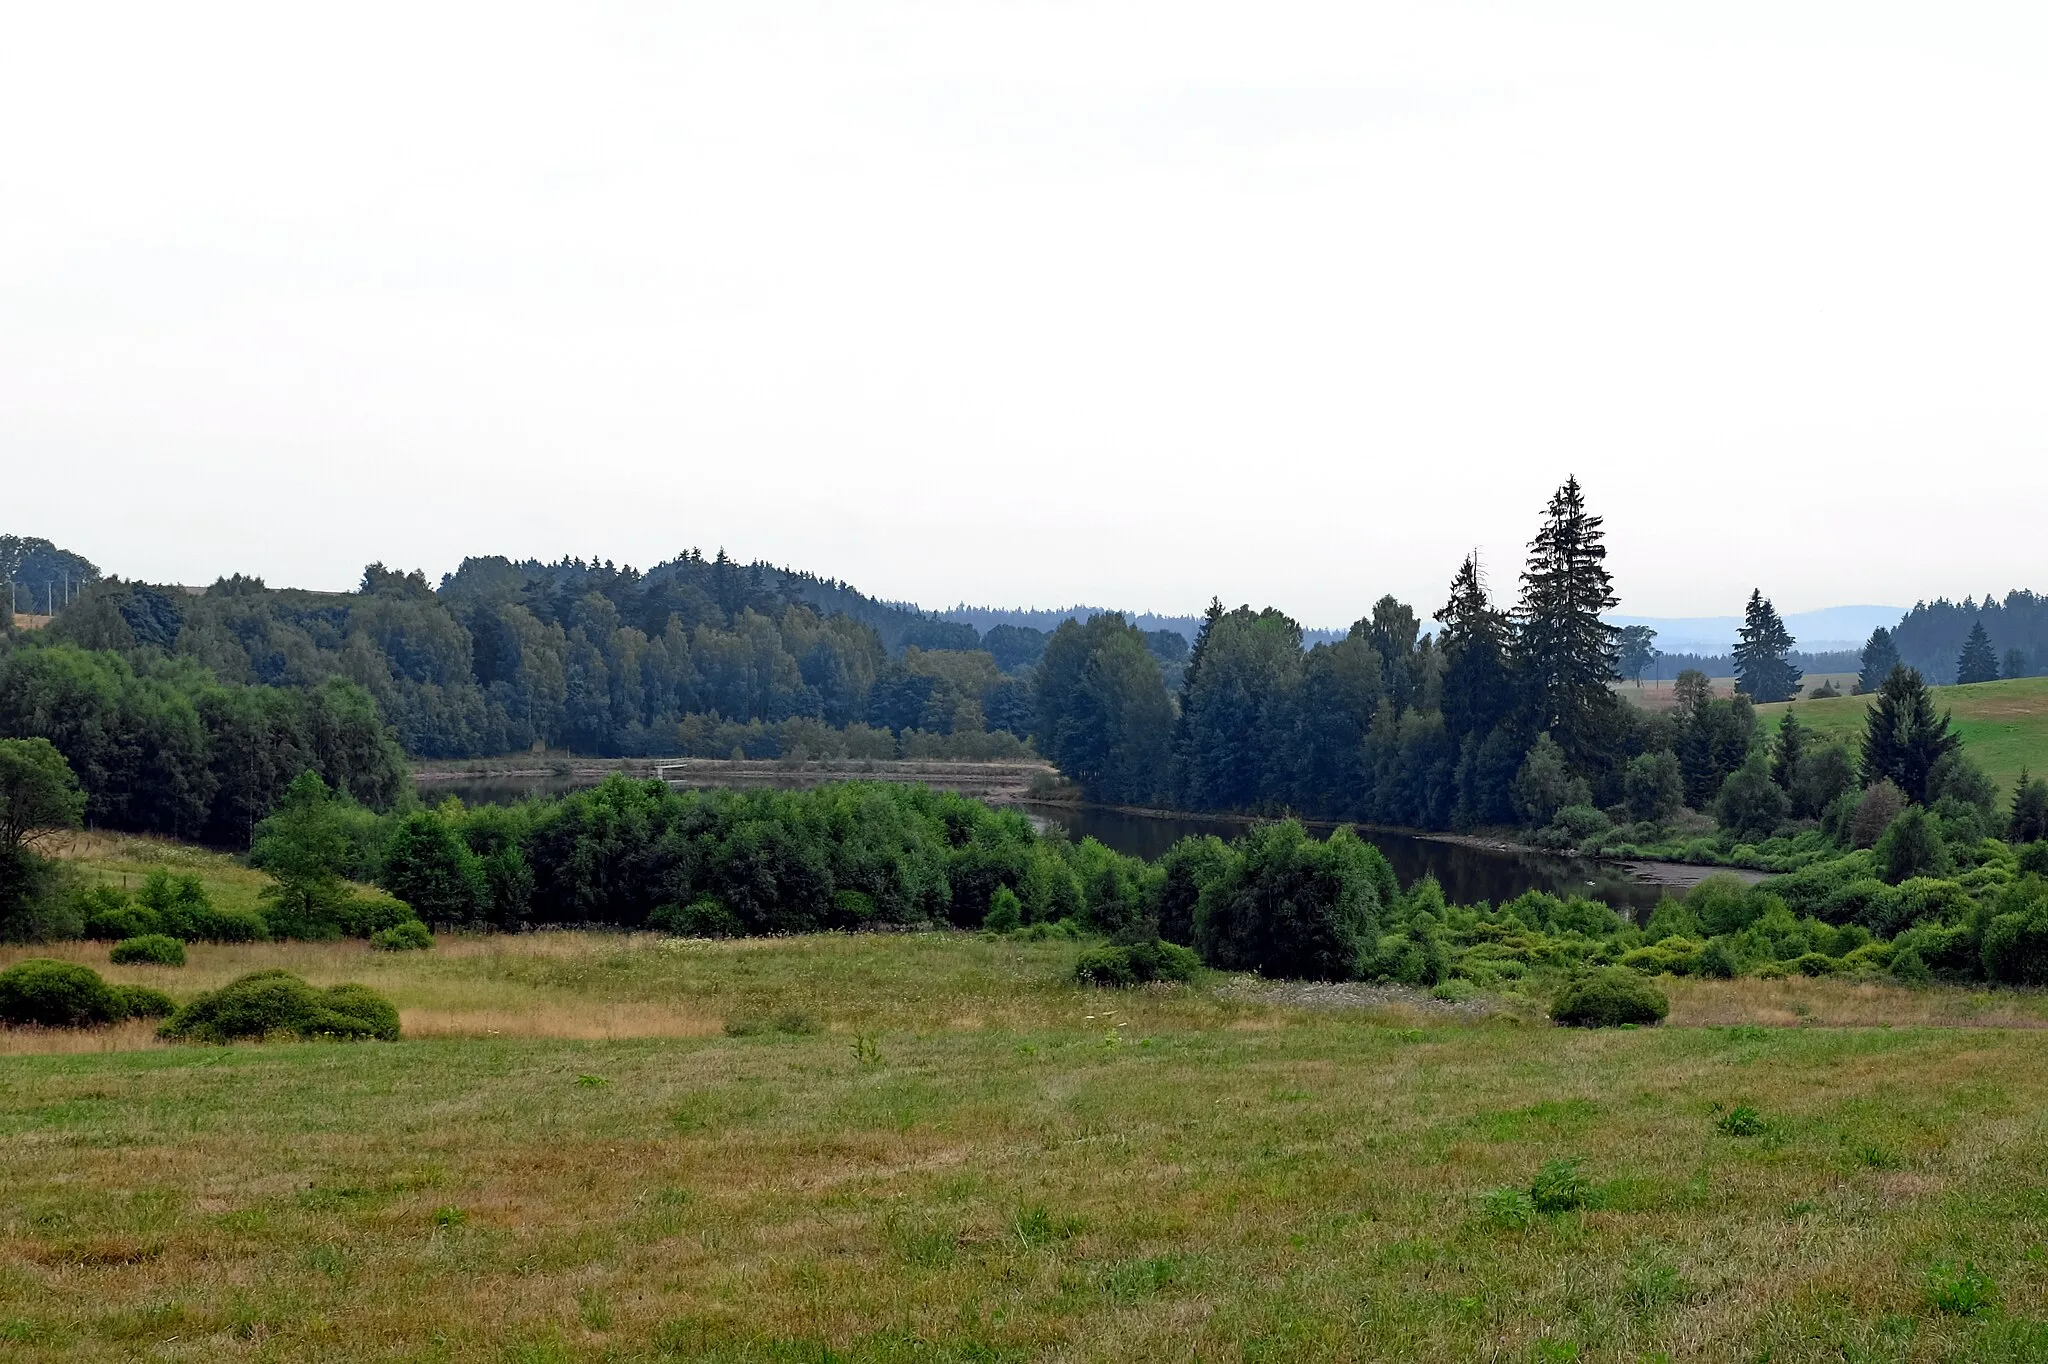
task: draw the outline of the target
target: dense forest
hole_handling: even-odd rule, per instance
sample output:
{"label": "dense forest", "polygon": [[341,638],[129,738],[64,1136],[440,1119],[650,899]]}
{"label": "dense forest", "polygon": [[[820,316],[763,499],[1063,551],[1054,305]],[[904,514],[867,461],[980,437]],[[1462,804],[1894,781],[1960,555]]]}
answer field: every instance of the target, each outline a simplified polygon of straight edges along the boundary
{"label": "dense forest", "polygon": [[[691,552],[647,572],[573,560],[550,564],[473,557],[434,590],[423,577],[370,566],[356,594],[277,590],[248,577],[222,579],[200,594],[111,579],[89,587],[41,638],[117,655],[142,671],[165,659],[188,660],[226,683],[308,689],[343,680],[367,690],[409,754],[425,758],[486,756],[539,746],[591,755],[1003,757],[1022,753],[1035,710],[1027,673],[1043,652],[1046,637],[1034,629],[997,626],[988,631],[874,600],[835,580]],[[1168,630],[1145,640],[1161,676],[1176,678],[1186,641]]]}
{"label": "dense forest", "polygon": [[[2048,597],[2016,589],[2000,600],[1987,593],[1981,603],[1971,597],[1958,604],[1945,599],[1916,604],[1899,625],[1886,632],[1889,645],[1873,640],[1873,644],[1889,648],[1892,657],[1939,683],[1994,680],[2000,677],[2038,676],[2048,672]],[[1966,669],[1962,656],[1974,633],[1982,635],[1983,658]]]}

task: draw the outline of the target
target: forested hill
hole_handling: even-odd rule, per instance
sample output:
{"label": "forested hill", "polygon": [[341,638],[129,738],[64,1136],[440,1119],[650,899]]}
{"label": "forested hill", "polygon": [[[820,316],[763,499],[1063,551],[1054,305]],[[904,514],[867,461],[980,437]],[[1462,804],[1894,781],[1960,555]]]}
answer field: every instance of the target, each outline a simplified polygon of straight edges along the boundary
{"label": "forested hill", "polygon": [[[1113,614],[1111,608],[1079,605],[1048,609],[1015,609],[959,604],[935,613],[949,621],[966,623],[984,632],[1001,625],[1034,630],[1049,635],[1068,619],[1082,624],[1097,615]],[[1168,632],[1180,635],[1190,646],[1198,638],[1205,619],[1200,615],[1161,615],[1154,612],[1119,612],[1130,625],[1149,634]],[[1345,637],[1346,630],[1303,628],[1304,647],[1335,642]]]}
{"label": "forested hill", "polygon": [[[366,690],[409,754],[418,757],[483,757],[541,746],[585,754],[1013,758],[1025,755],[1033,716],[1028,671],[1043,654],[1047,639],[1039,631],[997,626],[984,636],[970,625],[872,598],[835,579],[693,551],[645,572],[598,561],[516,562],[501,557],[471,558],[434,588],[423,575],[370,566],[353,594],[275,588],[242,575],[219,580],[203,592],[105,578],[82,590],[49,628],[13,640],[15,650],[76,647],[118,657],[140,675],[196,667],[222,682],[317,691],[338,680]],[[1148,641],[1162,681],[1176,686],[1187,645],[1164,631]]]}
{"label": "forested hill", "polygon": [[1921,671],[1933,683],[1957,682],[1959,658],[1974,626],[1982,623],[2001,676],[2037,676],[2048,672],[2048,598],[2030,591],[2013,590],[2000,601],[1988,593],[1981,602],[1969,597],[1959,604],[1945,599],[1918,603],[1892,632],[1891,639],[1901,661]]}

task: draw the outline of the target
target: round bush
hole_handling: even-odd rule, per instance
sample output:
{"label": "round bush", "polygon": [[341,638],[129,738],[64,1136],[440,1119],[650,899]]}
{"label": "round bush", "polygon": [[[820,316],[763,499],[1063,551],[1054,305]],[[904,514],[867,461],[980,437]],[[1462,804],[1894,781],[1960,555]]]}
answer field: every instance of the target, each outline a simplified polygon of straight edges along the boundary
{"label": "round bush", "polygon": [[31,957],[0,973],[0,1025],[76,1028],[103,1025],[125,1016],[120,1001],[96,971],[77,963]]}
{"label": "round bush", "polygon": [[247,975],[215,991],[200,995],[176,1011],[158,1032],[168,1040],[219,1043],[284,1035],[313,1038],[397,1040],[400,1023],[396,1009],[379,994],[361,985],[343,983],[321,992],[288,971],[269,970]]}
{"label": "round bush", "polygon": [[184,944],[176,938],[161,934],[149,934],[130,938],[116,943],[110,950],[110,961],[114,964],[149,964],[181,967],[187,963]]}
{"label": "round bush", "polygon": [[1075,978],[1079,983],[1113,987],[1129,986],[1154,981],[1187,981],[1192,979],[1200,968],[1200,960],[1192,950],[1175,944],[1157,940],[1125,946],[1108,946],[1089,949],[1081,954],[1075,969]]}
{"label": "round bush", "polygon": [[160,926],[159,918],[151,909],[116,899],[118,892],[111,892],[105,896],[96,898],[85,919],[84,936],[90,939],[105,941],[116,941],[158,933]]}
{"label": "round bush", "polygon": [[165,992],[147,986],[133,985],[110,985],[109,989],[115,997],[124,1018],[163,1018],[175,1012],[177,1006],[175,1000]]}
{"label": "round bush", "polygon": [[1668,1014],[1668,998],[1636,972],[1620,966],[1596,969],[1567,983],[1555,997],[1549,1014],[1555,1023],[1568,1026],[1595,1027],[1660,1023]]}
{"label": "round bush", "polygon": [[394,952],[431,949],[436,945],[433,935],[423,922],[413,919],[374,933],[369,937],[369,945],[373,950]]}

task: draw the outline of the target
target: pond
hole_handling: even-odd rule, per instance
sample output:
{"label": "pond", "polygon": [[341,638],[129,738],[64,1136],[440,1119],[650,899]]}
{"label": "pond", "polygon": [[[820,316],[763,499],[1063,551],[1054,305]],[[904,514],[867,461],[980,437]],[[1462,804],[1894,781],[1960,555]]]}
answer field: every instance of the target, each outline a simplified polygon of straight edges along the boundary
{"label": "pond", "polygon": [[[1625,913],[1652,908],[1665,890],[1634,878],[1619,866],[1572,858],[1467,845],[1402,832],[1361,827],[1356,832],[1387,856],[1404,887],[1428,874],[1438,879],[1450,903],[1503,902],[1534,888],[1561,896],[1578,895],[1600,900]],[[1184,836],[1211,834],[1229,840],[1250,828],[1250,821],[1207,816],[1142,814],[1087,807],[1034,805],[1025,807],[1037,822],[1061,826],[1074,841],[1091,836],[1120,853],[1154,859]],[[1326,837],[1331,828],[1311,826],[1311,832]]]}
{"label": "pond", "polygon": [[[1359,835],[1386,855],[1405,887],[1426,874],[1437,877],[1450,903],[1503,902],[1534,888],[1561,896],[1580,895],[1603,901],[1626,914],[1648,911],[1666,890],[1633,877],[1622,867],[1579,859],[1462,844],[1391,830],[1360,828]],[[1033,804],[1021,806],[1041,827],[1057,825],[1075,841],[1091,836],[1117,852],[1153,860],[1184,836],[1210,834],[1229,840],[1250,828],[1250,820],[1192,815],[1145,814],[1083,806]],[[453,795],[467,804],[508,804],[534,795],[557,795],[592,783],[593,777],[538,773],[524,776],[467,776],[421,783],[421,796],[432,803]],[[1310,827],[1319,836],[1327,836],[1330,826]]]}

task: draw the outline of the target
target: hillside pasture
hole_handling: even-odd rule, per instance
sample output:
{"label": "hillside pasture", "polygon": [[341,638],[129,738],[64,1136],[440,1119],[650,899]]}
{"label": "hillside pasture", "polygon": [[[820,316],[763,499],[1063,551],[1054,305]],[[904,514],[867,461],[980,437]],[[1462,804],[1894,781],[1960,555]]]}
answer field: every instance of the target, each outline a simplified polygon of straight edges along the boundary
{"label": "hillside pasture", "polygon": [[[2003,795],[2009,795],[2022,767],[2037,775],[2048,773],[2048,677],[1929,688],[1937,711],[1950,711],[1966,752],[1991,776]],[[1864,734],[1871,696],[1844,696],[1840,698],[1758,706],[1768,736],[1774,734],[1786,709],[1796,706],[1800,722],[1810,727],[1823,741],[1839,741],[1857,749]]]}
{"label": "hillside pasture", "polygon": [[431,953],[371,954],[359,944],[195,946],[190,967],[147,977],[183,994],[264,964],[372,984],[402,1005],[409,1041],[171,1049],[138,1035],[92,1053],[31,1044],[79,1034],[9,1034],[25,1053],[0,1058],[0,1337],[9,1360],[695,1360],[2022,1359],[2048,1352],[2048,1039],[2041,996],[1798,980],[1689,983],[1673,990],[1673,1026],[1592,1033],[1549,1028],[1526,1000],[1454,1007],[1398,990],[1361,1009],[1239,978],[1114,993],[1070,984],[1076,944],[928,933],[701,942],[565,933],[445,941]]}

